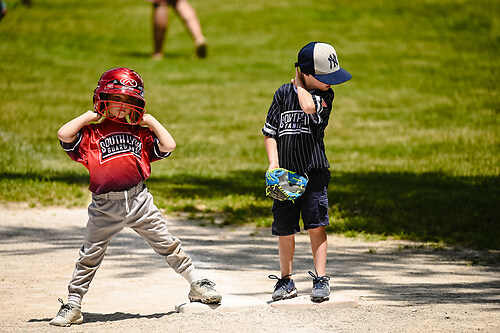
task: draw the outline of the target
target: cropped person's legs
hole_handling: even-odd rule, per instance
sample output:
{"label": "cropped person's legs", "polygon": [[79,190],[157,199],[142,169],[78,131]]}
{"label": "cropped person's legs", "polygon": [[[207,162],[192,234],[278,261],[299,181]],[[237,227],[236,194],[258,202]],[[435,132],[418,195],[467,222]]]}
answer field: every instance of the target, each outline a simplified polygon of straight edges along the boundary
{"label": "cropped person's legs", "polygon": [[161,59],[163,56],[163,47],[166,33],[168,26],[168,6],[167,1],[159,1],[154,3],[153,4],[153,35],[154,47],[153,58],[157,59]]}
{"label": "cropped person's legs", "polygon": [[206,41],[205,37],[204,37],[199,19],[195,10],[187,0],[176,0],[173,8],[174,8],[186,26],[192,38],[195,43],[201,43]]}
{"label": "cropped person's legs", "polygon": [[171,1],[174,9],[177,13],[184,23],[192,38],[195,44],[197,55],[198,57],[202,58],[206,57],[206,38],[204,37],[199,19],[195,10],[190,3],[186,0],[174,0],[176,1]]}
{"label": "cropped person's legs", "polygon": [[154,49],[153,58],[157,59],[161,59],[163,55],[165,39],[167,34],[168,26],[168,6],[172,6],[183,22],[191,37],[194,42],[196,49],[196,53],[198,57],[202,58],[206,57],[206,39],[203,34],[199,19],[195,10],[187,0],[156,0],[153,4],[153,29]]}

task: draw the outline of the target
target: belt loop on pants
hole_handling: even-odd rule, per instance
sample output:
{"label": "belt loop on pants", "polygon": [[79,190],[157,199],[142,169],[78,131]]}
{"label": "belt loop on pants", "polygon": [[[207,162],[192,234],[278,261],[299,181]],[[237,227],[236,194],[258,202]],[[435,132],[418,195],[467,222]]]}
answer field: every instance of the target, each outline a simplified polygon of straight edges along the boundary
{"label": "belt loop on pants", "polygon": [[124,194],[125,198],[126,212],[128,213],[130,212],[129,208],[127,195],[127,191],[125,189]]}

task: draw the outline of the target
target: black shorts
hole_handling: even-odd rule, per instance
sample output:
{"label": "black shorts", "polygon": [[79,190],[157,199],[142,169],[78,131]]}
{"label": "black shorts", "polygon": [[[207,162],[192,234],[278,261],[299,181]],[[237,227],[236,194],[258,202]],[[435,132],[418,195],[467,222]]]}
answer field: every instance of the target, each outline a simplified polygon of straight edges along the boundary
{"label": "black shorts", "polygon": [[327,188],[330,180],[330,170],[319,170],[308,173],[309,180],[305,191],[303,195],[293,202],[288,200],[284,201],[274,200],[272,211],[274,220],[272,224],[272,235],[287,236],[300,232],[299,220],[301,215],[304,225],[304,229],[306,230],[329,225]]}

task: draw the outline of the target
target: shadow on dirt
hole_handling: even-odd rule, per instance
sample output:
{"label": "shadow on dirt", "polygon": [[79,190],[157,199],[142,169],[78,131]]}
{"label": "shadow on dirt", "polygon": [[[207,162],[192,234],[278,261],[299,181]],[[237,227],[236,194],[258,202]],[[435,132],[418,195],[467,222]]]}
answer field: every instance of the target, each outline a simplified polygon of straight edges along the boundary
{"label": "shadow on dirt", "polygon": [[[456,270],[457,265],[466,265],[464,253],[455,250],[424,248],[397,249],[380,253],[370,253],[368,245],[347,247],[340,245],[332,248],[328,254],[328,270],[332,278],[332,289],[336,291],[369,290],[375,299],[409,302],[414,304],[479,303],[498,304],[500,285],[498,264],[494,264],[478,267],[485,275],[477,282],[463,282],[461,277],[467,277],[470,273],[463,270],[453,273],[440,270],[431,270],[428,265],[408,265],[417,260],[424,260],[428,263],[435,263],[441,267],[449,265],[451,270]],[[276,275],[279,270],[277,240],[268,229],[261,229],[256,233],[250,228],[246,228],[244,233],[221,229],[215,226],[197,227],[195,221],[175,221],[171,227],[171,232],[183,241],[183,247],[193,259],[196,267],[209,270],[248,272],[263,271]],[[0,255],[5,256],[17,256],[21,260],[29,261],[33,255],[42,253],[49,255],[64,249],[74,249],[75,261],[83,241],[84,227],[77,227],[56,229],[52,228],[31,228],[7,226],[0,228]],[[120,279],[145,276],[155,270],[170,269],[165,260],[151,249],[146,241],[133,232],[121,232],[111,242],[104,260],[129,272],[128,274],[116,274],[115,278]],[[308,242],[301,242],[296,244],[296,254],[294,258],[294,268],[298,274],[294,278],[298,281],[311,281],[306,271],[314,269]],[[27,242],[40,243],[39,248],[7,250],[9,244],[22,244]],[[389,283],[378,278],[377,273],[386,271],[391,276],[401,276],[401,282]],[[109,321],[109,315],[89,314],[85,320]],[[447,282],[424,281],[443,274],[449,275]],[[127,314],[116,313],[110,316],[116,320],[126,319]],[[191,234],[182,229],[189,226],[194,230],[200,230],[195,234]],[[256,295],[243,290],[240,295],[249,296]],[[269,290],[273,289],[274,281],[269,281]],[[160,316],[169,314],[154,314]]]}
{"label": "shadow on dirt", "polygon": [[[113,322],[131,319],[158,319],[178,312],[173,311],[165,313],[157,313],[145,315],[138,314],[134,314],[119,312],[109,314],[91,313],[82,312],[84,319],[85,324],[99,322]],[[27,322],[50,322],[53,318],[44,318],[40,319],[31,319]]]}

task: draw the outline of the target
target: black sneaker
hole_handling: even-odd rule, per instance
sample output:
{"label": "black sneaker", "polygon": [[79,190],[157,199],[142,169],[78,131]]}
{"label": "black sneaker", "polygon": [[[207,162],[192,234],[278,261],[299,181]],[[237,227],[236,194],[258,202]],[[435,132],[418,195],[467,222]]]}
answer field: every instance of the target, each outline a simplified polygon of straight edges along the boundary
{"label": "black sneaker", "polygon": [[313,288],[311,294],[311,301],[316,302],[321,302],[329,300],[330,293],[330,289],[329,282],[330,278],[327,275],[320,277],[316,274],[318,273],[314,274],[313,272],[309,271],[308,273],[313,277]]}
{"label": "black sneaker", "polygon": [[269,275],[268,278],[278,280],[274,287],[274,291],[272,297],[272,301],[276,301],[293,298],[297,296],[298,292],[295,286],[294,281],[289,277],[292,275],[288,275],[282,278],[279,278],[275,275]]}
{"label": "black sneaker", "polygon": [[207,56],[207,45],[204,41],[203,43],[197,44],[196,47],[196,56],[201,59],[206,58]]}

